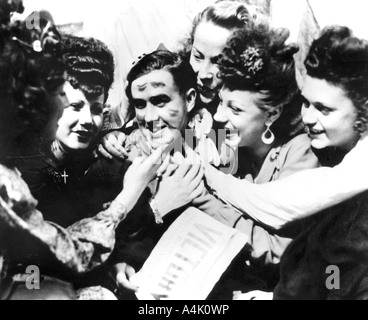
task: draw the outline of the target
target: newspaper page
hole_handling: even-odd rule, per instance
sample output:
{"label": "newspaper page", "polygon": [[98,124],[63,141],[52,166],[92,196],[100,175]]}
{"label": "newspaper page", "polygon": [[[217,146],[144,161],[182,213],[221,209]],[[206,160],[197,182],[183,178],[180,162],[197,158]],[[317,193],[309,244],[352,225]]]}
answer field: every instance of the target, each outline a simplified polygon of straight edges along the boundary
{"label": "newspaper page", "polygon": [[248,240],[247,236],[218,222],[204,213],[194,208],[190,208],[178,218],[164,235],[141,270],[132,281],[140,288],[137,294],[139,300],[205,300],[222,275],[236,256],[246,244]]}

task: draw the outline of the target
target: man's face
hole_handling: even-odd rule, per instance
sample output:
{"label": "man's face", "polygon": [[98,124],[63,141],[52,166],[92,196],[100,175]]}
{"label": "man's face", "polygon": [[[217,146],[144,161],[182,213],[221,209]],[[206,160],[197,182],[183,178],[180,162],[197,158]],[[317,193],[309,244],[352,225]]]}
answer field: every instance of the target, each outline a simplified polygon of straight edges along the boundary
{"label": "man's face", "polygon": [[185,96],[181,95],[175,83],[172,75],[169,71],[163,70],[158,70],[150,73],[139,78],[132,83],[132,102],[135,108],[137,120],[140,127],[147,139],[153,149],[157,149],[161,145],[165,143],[169,143],[184,127],[186,123],[188,111],[188,104]]}

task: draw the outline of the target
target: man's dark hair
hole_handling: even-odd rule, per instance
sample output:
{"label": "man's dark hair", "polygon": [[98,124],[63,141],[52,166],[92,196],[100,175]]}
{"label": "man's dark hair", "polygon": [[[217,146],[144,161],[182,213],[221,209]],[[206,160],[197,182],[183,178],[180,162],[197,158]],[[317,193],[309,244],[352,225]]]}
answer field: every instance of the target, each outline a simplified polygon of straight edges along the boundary
{"label": "man's dark hair", "polygon": [[127,78],[128,84],[126,91],[126,95],[130,101],[133,99],[131,90],[132,88],[132,83],[139,78],[152,72],[158,70],[166,70],[172,74],[174,82],[178,89],[180,94],[184,96],[190,89],[197,89],[197,80],[196,75],[191,65],[178,54],[163,50],[159,50],[145,56],[135,64],[129,73]]}

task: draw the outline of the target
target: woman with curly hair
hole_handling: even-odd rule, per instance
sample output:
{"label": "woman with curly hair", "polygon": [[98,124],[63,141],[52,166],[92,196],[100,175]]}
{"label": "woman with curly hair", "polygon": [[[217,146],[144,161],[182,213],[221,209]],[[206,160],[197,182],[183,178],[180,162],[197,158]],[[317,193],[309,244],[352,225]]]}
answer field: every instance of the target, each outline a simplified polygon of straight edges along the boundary
{"label": "woman with curly hair", "polygon": [[[252,24],[252,19],[244,2],[238,1],[233,1],[221,0],[208,7],[197,15],[193,21],[192,29],[187,39],[183,41],[182,48],[179,53],[183,56],[185,60],[189,61],[197,76],[198,97],[195,108],[191,113],[191,120],[189,125],[194,131],[198,140],[198,148],[201,152],[203,157],[218,167],[221,163],[227,163],[229,158],[224,150],[220,155],[217,149],[221,149],[221,142],[212,140],[217,140],[218,130],[217,124],[213,120],[219,101],[218,94],[223,84],[222,80],[219,76],[218,59],[233,32],[246,26]],[[119,158],[123,158],[127,155],[122,147],[124,140],[124,134],[117,131],[106,136],[102,141],[100,152],[106,157],[114,156]],[[211,136],[213,128],[216,137]]]}
{"label": "woman with curly hair", "polygon": [[[64,107],[68,105],[63,88],[65,70],[60,39],[57,31],[51,22],[41,17],[40,28],[29,30],[21,20],[10,24],[11,1],[0,1],[0,137],[1,141],[0,172],[0,299],[42,299],[75,298],[75,292],[71,285],[58,279],[69,279],[74,275],[83,273],[94,268],[107,259],[113,248],[115,235],[114,231],[117,226],[127,215],[146,186],[149,179],[155,175],[157,167],[148,162],[139,165],[141,171],[134,169],[125,178],[130,181],[130,189],[124,189],[107,210],[90,219],[79,221],[66,230],[55,224],[45,222],[41,213],[36,209],[37,204],[15,166],[13,159],[22,155],[28,143],[39,145],[41,135],[42,141],[54,139],[57,123]],[[27,283],[26,266],[38,266],[43,277],[40,284],[40,290],[26,290]],[[159,151],[155,156],[160,157]]]}
{"label": "woman with curly hair", "polygon": [[[224,82],[224,86],[220,92],[220,104],[214,119],[222,124],[227,133],[225,143],[232,148],[238,149],[238,172],[228,180],[236,183],[240,178],[259,185],[283,179],[297,172],[318,167],[319,163],[311,148],[311,143],[303,127],[293,134],[291,132],[294,128],[293,120],[301,110],[302,101],[295,75],[295,63],[293,57],[298,50],[298,45],[285,45],[289,33],[284,30],[271,30],[266,27],[260,26],[251,28],[246,28],[235,33],[230,40],[219,61],[220,72]],[[293,228],[276,232],[271,228],[265,227],[245,217],[237,223],[237,228],[254,237],[259,237],[258,233],[249,231],[253,229],[264,230],[264,240],[255,247],[252,254],[253,258],[264,260],[268,263],[278,264],[285,249],[295,235]],[[206,165],[206,174],[222,178],[222,174],[210,165]],[[261,250],[269,246],[273,249],[265,256],[261,256],[267,251]],[[228,183],[227,188],[234,191],[234,183]]]}
{"label": "woman with curly hair", "polygon": [[42,158],[36,151],[36,156],[29,156],[18,160],[18,167],[22,173],[32,192],[39,202],[38,208],[42,211],[45,218],[64,227],[68,227],[79,220],[93,216],[102,210],[104,204],[110,202],[119,194],[123,187],[123,178],[126,168],[123,162],[114,167],[121,171],[108,174],[100,171],[99,159],[94,153],[98,139],[104,123],[104,113],[109,110],[105,106],[114,76],[114,60],[112,54],[105,44],[95,38],[83,38],[70,35],[63,35],[62,40],[66,71],[66,82],[64,86],[65,96],[69,100],[59,121],[55,139],[52,144],[46,144],[41,150]]}
{"label": "woman with curly hair", "polygon": [[[319,213],[305,221],[304,231],[296,238],[286,251],[281,262],[281,279],[273,295],[256,292],[249,293],[245,298],[262,299],[270,298],[281,299],[343,300],[352,299],[367,299],[368,295],[367,282],[368,242],[367,235],[368,225],[367,212],[368,204],[367,192],[352,199]],[[303,90],[305,101],[303,109],[303,118],[309,129],[313,147],[318,149],[335,148],[346,155],[352,152],[360,139],[367,135],[368,95],[368,42],[355,37],[347,27],[332,27],[324,30],[319,38],[313,43],[305,63],[307,70],[307,76]]]}

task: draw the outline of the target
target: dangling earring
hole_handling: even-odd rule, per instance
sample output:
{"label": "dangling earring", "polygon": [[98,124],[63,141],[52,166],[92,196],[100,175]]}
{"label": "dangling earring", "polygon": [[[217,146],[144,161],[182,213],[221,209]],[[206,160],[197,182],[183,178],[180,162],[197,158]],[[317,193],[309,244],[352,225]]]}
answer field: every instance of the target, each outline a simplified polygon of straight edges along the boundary
{"label": "dangling earring", "polygon": [[269,145],[273,144],[275,140],[275,136],[271,130],[270,129],[273,123],[270,120],[266,122],[267,129],[266,130],[263,134],[262,136],[262,140],[264,144]]}

